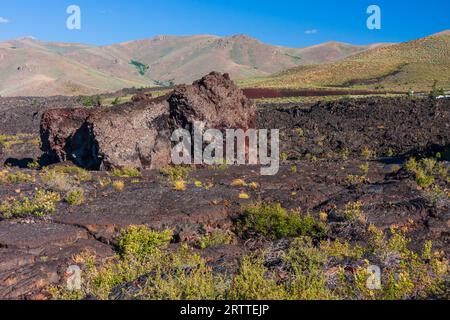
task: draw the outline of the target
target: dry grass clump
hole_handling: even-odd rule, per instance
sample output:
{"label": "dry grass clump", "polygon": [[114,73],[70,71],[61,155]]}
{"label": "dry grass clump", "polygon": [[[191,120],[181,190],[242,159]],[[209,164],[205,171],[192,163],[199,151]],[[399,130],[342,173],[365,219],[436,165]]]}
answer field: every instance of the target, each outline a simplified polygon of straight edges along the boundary
{"label": "dry grass clump", "polygon": [[182,180],[177,180],[173,182],[173,189],[177,191],[185,191],[187,188],[186,181]]}
{"label": "dry grass clump", "polygon": [[232,181],[231,184],[232,187],[243,187],[247,186],[247,183],[242,179],[236,179]]}
{"label": "dry grass clump", "polygon": [[123,181],[117,180],[112,183],[113,188],[118,192],[123,192],[125,187],[125,183]]}

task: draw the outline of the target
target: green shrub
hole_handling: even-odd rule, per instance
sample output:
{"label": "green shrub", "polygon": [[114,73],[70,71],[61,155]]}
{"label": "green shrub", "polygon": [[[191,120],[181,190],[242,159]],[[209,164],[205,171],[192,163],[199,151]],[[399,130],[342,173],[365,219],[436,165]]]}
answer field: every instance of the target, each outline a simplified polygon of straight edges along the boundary
{"label": "green shrub", "polygon": [[[368,247],[354,246],[347,242],[333,241],[323,241],[319,243],[310,237],[300,237],[293,239],[288,250],[280,256],[281,263],[275,267],[268,267],[265,263],[265,253],[257,252],[242,258],[239,269],[236,274],[217,275],[207,264],[205,260],[183,244],[177,251],[167,248],[171,235],[170,231],[158,233],[142,227],[132,227],[122,232],[119,246],[123,254],[108,262],[101,267],[97,267],[96,258],[87,252],[74,257],[74,262],[83,267],[83,285],[81,291],[69,292],[64,286],[49,288],[54,299],[82,299],[87,298],[110,299],[113,292],[117,293],[124,284],[133,283],[132,290],[122,289],[121,294],[124,299],[177,300],[195,299],[208,300],[228,299],[233,300],[262,300],[273,299],[277,300],[368,299],[416,299],[429,298],[448,299],[448,287],[449,267],[443,253],[433,251],[431,242],[425,243],[421,254],[409,250],[409,239],[392,229],[388,235],[373,226],[369,228],[370,241]],[[368,273],[367,268],[373,261],[382,268],[382,290],[370,290],[367,286]]]}
{"label": "green shrub", "polygon": [[423,188],[427,188],[431,186],[435,182],[435,178],[434,177],[430,175],[426,175],[421,169],[420,171],[416,172],[416,180],[417,184]]}
{"label": "green shrub", "polygon": [[356,175],[348,174],[345,181],[347,185],[354,186],[366,183],[371,181],[364,175]]}
{"label": "green shrub", "polygon": [[435,183],[437,178],[439,177],[445,180],[448,175],[448,169],[444,163],[438,163],[436,159],[430,158],[426,158],[418,161],[414,158],[410,158],[407,162],[405,166],[406,170],[412,174],[413,174],[416,181],[418,185],[425,189],[432,187]]}
{"label": "green shrub", "polygon": [[351,246],[349,242],[337,240],[332,241],[322,241],[320,244],[320,250],[324,251],[330,257],[335,258],[339,260],[350,259],[356,261],[361,259],[366,252],[365,248],[358,245]]}
{"label": "green shrub", "polygon": [[301,216],[298,212],[288,211],[281,207],[280,203],[270,204],[259,203],[251,206],[244,207],[241,220],[238,226],[241,232],[254,232],[274,239],[286,237],[293,237],[303,235],[309,235],[315,237],[322,237],[326,234],[324,224],[314,219],[311,215]]}
{"label": "green shrub", "polygon": [[[98,299],[108,299],[116,286],[145,276],[146,280],[144,285],[137,291],[132,294],[124,292],[125,297],[129,299],[172,300],[188,300],[223,299],[226,286],[221,276],[214,274],[211,268],[206,265],[206,261],[187,247],[183,245],[178,251],[173,251],[166,248],[172,236],[172,231],[154,232],[143,226],[133,226],[121,233],[119,244],[122,255],[98,268],[95,262],[95,257],[90,254],[85,254],[75,257],[78,264],[83,264],[83,289],[74,296],[79,299],[83,299],[89,296]],[[50,288],[53,299],[62,299],[71,295],[64,286]]]}
{"label": "green shrub", "polygon": [[[352,287],[350,291],[359,299],[395,300],[412,299],[423,299],[432,296],[445,296],[445,293],[441,291],[449,277],[449,271],[448,262],[445,258],[443,252],[433,252],[432,247],[432,243],[429,241],[425,243],[421,254],[416,253],[409,249],[410,241],[401,233],[392,228],[390,231],[390,237],[386,235],[381,231],[373,227],[369,230],[372,234],[372,239],[370,249],[373,255],[384,264],[388,262],[388,266],[382,268],[381,290],[369,290],[366,285],[367,277],[367,261],[365,266],[359,267],[356,271],[354,277],[354,281],[346,285]],[[388,261],[391,257],[397,257],[398,262],[394,263]]]}
{"label": "green shrub", "polygon": [[242,260],[238,274],[233,279],[227,298],[231,300],[281,300],[288,299],[288,293],[283,285],[278,284],[273,275],[268,272],[264,265],[264,260],[262,255],[254,255],[252,256],[245,256]]}
{"label": "green shrub", "polygon": [[350,150],[347,148],[343,148],[341,152],[342,158],[344,160],[348,160],[348,159],[350,155]]}
{"label": "green shrub", "polygon": [[367,163],[367,162],[359,166],[359,167],[361,170],[364,176],[368,175],[369,171],[370,168],[369,163]]}
{"label": "green shrub", "polygon": [[148,65],[135,60],[131,60],[130,63],[132,65],[136,68],[141,76],[144,76],[149,69],[150,67]]}
{"label": "green shrub", "polygon": [[152,253],[155,248],[160,248],[165,245],[169,243],[173,236],[172,231],[168,230],[161,232],[152,231],[148,227],[144,226],[132,226],[122,232],[119,239],[119,243],[120,251],[122,255],[130,255],[139,258],[144,258]]}
{"label": "green shrub", "polygon": [[395,153],[393,149],[391,148],[389,148],[386,154],[387,157],[394,157],[395,155]]}
{"label": "green shrub", "polygon": [[41,167],[38,161],[35,161],[28,163],[27,168],[31,170],[36,170],[40,168]]}
{"label": "green shrub", "polygon": [[309,237],[301,237],[294,240],[288,252],[284,255],[283,260],[291,271],[291,276],[287,284],[290,290],[294,294],[296,299],[307,300],[326,300],[335,299],[336,297],[332,290],[327,287],[327,277],[324,271],[324,267],[330,258],[326,251],[313,245],[313,240]]}
{"label": "green shrub", "polygon": [[101,106],[102,103],[101,98],[99,95],[94,96],[96,97],[80,97],[79,100],[81,100],[83,106],[88,108],[96,106]]}
{"label": "green shrub", "polygon": [[300,137],[304,137],[305,134],[303,129],[299,127],[294,129],[293,130],[299,138]]}
{"label": "green shrub", "polygon": [[116,106],[116,105],[120,104],[120,97],[116,97],[111,103],[112,106]]}
{"label": "green shrub", "polygon": [[113,183],[111,179],[108,177],[98,177],[97,180],[98,183],[101,188],[105,188]]}
{"label": "green shrub", "polygon": [[61,173],[63,173],[69,175],[74,178],[77,182],[81,182],[90,181],[92,180],[92,176],[90,172],[82,168],[75,166],[57,166],[52,169],[56,172]]}
{"label": "green shrub", "polygon": [[226,170],[228,169],[228,165],[227,160],[222,158],[219,158],[214,160],[214,164],[209,166],[208,165],[208,169],[213,170],[222,170],[220,171]]}
{"label": "green shrub", "polygon": [[67,193],[65,199],[70,205],[77,206],[83,204],[85,200],[84,195],[84,191],[81,189],[76,189]]}
{"label": "green shrub", "polygon": [[148,280],[145,286],[138,296],[140,298],[154,300],[217,300],[224,299],[226,292],[225,290],[227,286],[222,276],[214,273],[211,267],[207,266],[206,260],[195,254],[187,246],[182,246],[176,253],[165,253],[159,261],[156,261],[155,272]]}

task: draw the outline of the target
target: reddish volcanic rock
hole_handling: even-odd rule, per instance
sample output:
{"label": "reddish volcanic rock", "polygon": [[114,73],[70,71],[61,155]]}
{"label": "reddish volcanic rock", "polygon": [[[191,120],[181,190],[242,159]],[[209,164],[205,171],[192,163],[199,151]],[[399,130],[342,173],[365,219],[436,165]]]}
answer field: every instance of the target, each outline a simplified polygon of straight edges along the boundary
{"label": "reddish volcanic rock", "polygon": [[170,163],[171,135],[174,130],[181,127],[188,127],[196,121],[204,121],[207,128],[226,129],[246,129],[256,127],[256,107],[230,79],[228,75],[214,72],[190,85],[178,86],[170,96],[153,99],[135,99],[133,103],[106,109],[70,109],[48,110],[42,117],[41,128],[42,150],[53,161],[72,161],[79,166],[90,169],[110,169],[116,167],[130,167],[148,169],[158,169],[166,166]]}

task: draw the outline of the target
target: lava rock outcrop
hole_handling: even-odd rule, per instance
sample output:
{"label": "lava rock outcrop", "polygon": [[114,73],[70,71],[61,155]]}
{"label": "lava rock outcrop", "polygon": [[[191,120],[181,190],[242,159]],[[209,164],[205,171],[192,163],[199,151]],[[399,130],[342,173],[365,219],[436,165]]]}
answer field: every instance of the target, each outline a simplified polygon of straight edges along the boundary
{"label": "lava rock outcrop", "polygon": [[170,162],[171,143],[170,138],[173,131],[178,128],[191,128],[195,121],[202,121],[207,128],[224,129],[246,129],[256,127],[256,107],[231,80],[228,75],[213,72],[191,85],[180,85],[169,95],[153,99],[138,99],[131,103],[110,108],[86,109],[63,109],[49,110],[43,114],[40,128],[43,151],[47,160],[52,162],[71,161],[80,166],[89,169],[109,169],[119,167],[129,167],[147,169],[157,169],[167,166]]}

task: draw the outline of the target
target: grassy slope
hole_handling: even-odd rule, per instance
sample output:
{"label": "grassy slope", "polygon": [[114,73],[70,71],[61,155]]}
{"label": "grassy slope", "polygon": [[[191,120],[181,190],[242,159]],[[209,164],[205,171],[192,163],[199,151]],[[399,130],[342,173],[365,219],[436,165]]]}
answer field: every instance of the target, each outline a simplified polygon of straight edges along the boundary
{"label": "grassy slope", "polygon": [[381,47],[355,55],[334,63],[319,65],[301,66],[267,78],[250,79],[241,83],[245,86],[295,88],[342,86],[357,88],[375,89],[380,88],[406,91],[410,89],[428,91],[434,80],[438,80],[441,87],[450,88],[450,31],[441,33],[421,39],[396,45]]}
{"label": "grassy slope", "polygon": [[72,59],[65,57],[62,53],[86,48],[86,46],[57,44],[45,44],[28,40],[6,42],[0,44],[0,67],[2,71],[0,75],[0,95],[68,95],[91,94],[101,91],[117,90],[119,88],[137,86],[143,86],[145,82],[130,78],[122,78],[95,68],[91,68]]}
{"label": "grassy slope", "polygon": [[[158,36],[153,38],[101,47],[97,47],[79,44],[45,43],[30,39],[23,39],[0,43],[0,66],[2,70],[0,77],[0,95],[67,95],[90,94],[116,90],[126,87],[152,86],[155,80],[164,81],[173,80],[177,83],[189,83],[213,70],[230,73],[234,79],[265,76],[303,64],[329,62],[360,52],[369,48],[362,46],[354,46],[338,43],[329,43],[309,48],[295,49],[268,45],[246,36],[242,35],[221,38],[216,36],[200,35],[187,37],[167,36]],[[138,70],[129,63],[132,59],[150,65],[150,70],[143,76],[138,74]]]}

